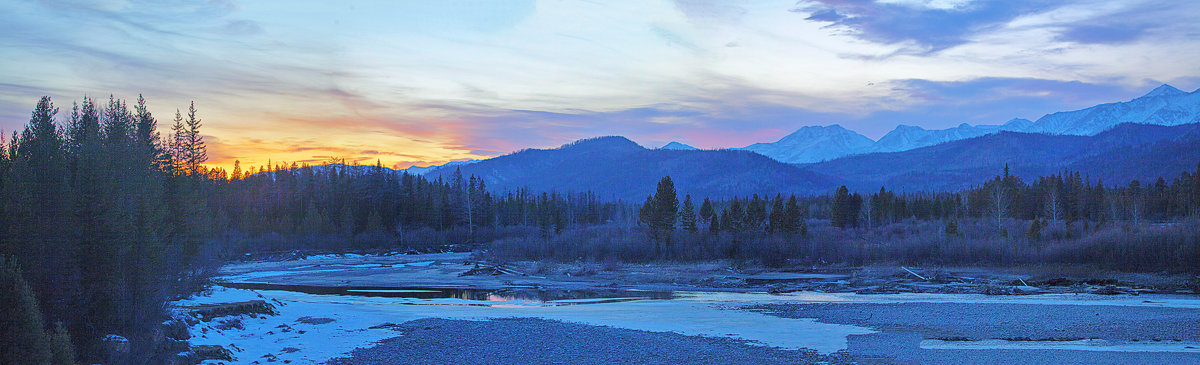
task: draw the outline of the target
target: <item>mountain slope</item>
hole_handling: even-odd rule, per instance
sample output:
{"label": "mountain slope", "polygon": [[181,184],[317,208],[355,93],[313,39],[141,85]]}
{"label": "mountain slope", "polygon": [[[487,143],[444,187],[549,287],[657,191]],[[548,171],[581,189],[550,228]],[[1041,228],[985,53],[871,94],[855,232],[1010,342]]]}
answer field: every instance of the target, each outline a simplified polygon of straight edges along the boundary
{"label": "mountain slope", "polygon": [[[1059,135],[1095,135],[1124,123],[1131,123],[1170,126],[1195,123],[1200,123],[1200,89],[1189,93],[1164,84],[1144,95],[1129,101],[1103,104],[1080,110],[1047,114],[1034,122],[1018,118],[1000,125],[976,125],[962,124],[956,127],[938,130],[928,130],[914,126],[901,125],[875,142],[865,143],[870,140],[864,137],[855,143],[839,144],[824,140],[824,136],[802,131],[831,127],[805,127],[787,137],[779,142],[754,144],[745,148],[787,163],[811,163],[847,156],[875,152],[897,152],[1006,131]],[[845,134],[858,134],[846,130]]]}
{"label": "mountain slope", "polygon": [[966,139],[1004,131],[1020,131],[1027,127],[1031,122],[1025,119],[1016,118],[1002,125],[980,125],[974,126],[964,123],[956,127],[938,130],[929,130],[916,126],[901,125],[881,138],[867,151],[859,152],[889,152],[904,151],[922,147],[930,146],[952,141]]}
{"label": "mountain slope", "polygon": [[1040,118],[1024,131],[1034,133],[1077,135],[1092,135],[1102,132],[1122,123],[1130,123],[1164,125],[1168,126],[1200,122],[1200,92],[1185,93],[1169,85],[1163,85],[1143,96],[1130,101],[1104,104],[1076,111],[1051,113]]}
{"label": "mountain slope", "polygon": [[900,191],[938,191],[955,190],[979,184],[1000,173],[1007,163],[1013,174],[1027,180],[1055,173],[1065,168],[1103,179],[1107,183],[1123,184],[1133,179],[1143,180],[1176,176],[1183,171],[1193,169],[1200,158],[1200,148],[1186,149],[1200,143],[1200,124],[1168,126],[1125,124],[1094,136],[1049,135],[1012,132],[1004,132],[907,151],[851,156],[827,162],[803,165],[805,169],[828,176],[859,190],[876,190],[881,186]]}
{"label": "mountain slope", "polygon": [[824,161],[865,151],[876,142],[864,136],[835,124],[823,127],[817,126],[803,127],[773,143],[757,143],[741,149],[752,151],[786,163],[807,163]]}
{"label": "mountain slope", "polygon": [[659,179],[664,176],[671,176],[680,194],[690,194],[696,197],[724,197],[749,194],[799,193],[806,194],[827,191],[833,187],[832,183],[815,174],[748,151],[730,150],[680,150],[646,149],[623,137],[601,137],[577,141],[555,149],[530,149],[462,166],[438,168],[425,175],[430,178],[450,178],[457,167],[464,176],[474,175],[483,178],[493,191],[505,191],[524,187],[534,192],[547,191],[565,192],[591,190],[602,197],[639,201],[652,194]]}

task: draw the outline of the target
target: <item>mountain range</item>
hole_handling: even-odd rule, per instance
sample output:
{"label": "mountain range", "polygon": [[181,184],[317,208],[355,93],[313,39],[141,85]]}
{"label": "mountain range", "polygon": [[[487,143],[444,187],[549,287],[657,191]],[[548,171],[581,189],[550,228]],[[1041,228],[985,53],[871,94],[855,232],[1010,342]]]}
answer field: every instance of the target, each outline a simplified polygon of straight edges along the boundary
{"label": "mountain range", "polygon": [[525,188],[533,192],[548,191],[568,192],[589,190],[604,198],[638,201],[653,193],[658,180],[664,176],[671,176],[679,192],[698,196],[727,197],[751,192],[767,194],[784,193],[810,194],[823,192],[836,183],[832,180],[793,165],[782,163],[751,151],[731,150],[703,150],[647,149],[624,137],[611,136],[580,140],[554,149],[530,149],[465,165],[435,169],[426,173],[427,178],[451,179],[456,170],[464,176],[474,175],[483,179],[491,190],[504,191]]}
{"label": "mountain range", "polygon": [[1124,185],[1133,180],[1151,182],[1159,177],[1172,178],[1183,172],[1195,169],[1200,158],[1200,124],[1169,126],[1138,124],[1122,124],[1094,136],[1054,135],[1007,131],[900,152],[862,154],[823,162],[801,165],[804,169],[842,182],[853,190],[872,191],[885,187],[891,190],[911,192],[922,191],[953,191],[980,184],[1002,173],[1007,165],[1012,174],[1029,182],[1040,176],[1047,176],[1067,170],[1076,171],[1092,179],[1098,179],[1109,185]]}
{"label": "mountain range", "polygon": [[1060,135],[1095,135],[1123,123],[1133,123],[1170,126],[1200,122],[1200,89],[1189,93],[1165,84],[1140,97],[1129,101],[1103,104],[1080,110],[1047,114],[1035,121],[1017,118],[998,125],[970,125],[965,123],[953,128],[930,130],[914,126],[900,125],[876,141],[836,125],[821,127],[803,127],[778,141],[770,143],[758,143],[742,148],[756,152],[786,163],[812,163],[832,160],[841,157],[868,153],[905,151],[952,141],[967,139],[1005,131]]}
{"label": "mountain range", "polygon": [[[677,141],[651,150],[621,136],[584,139],[551,149],[529,149],[484,160],[455,162],[441,166],[417,167],[397,171],[445,180],[456,174],[481,177],[496,193],[524,188],[532,192],[568,192],[591,191],[607,199],[639,201],[651,193],[662,176],[671,176],[681,194],[719,198],[752,194],[822,194],[844,184],[856,191],[874,191],[882,187],[901,192],[951,191],[981,184],[1009,168],[1011,173],[1028,181],[1069,169],[1111,185],[1124,185],[1135,179],[1148,183],[1159,177],[1173,178],[1196,168],[1200,155],[1200,92],[1186,93],[1165,85],[1144,96],[1125,102],[1104,104],[1081,110],[1048,114],[1035,122],[1018,118],[999,125],[965,125],[938,131],[901,125],[876,142],[839,126],[805,127],[774,143],[759,143],[740,149],[700,150]],[[814,161],[806,163],[786,163],[790,161]]]}

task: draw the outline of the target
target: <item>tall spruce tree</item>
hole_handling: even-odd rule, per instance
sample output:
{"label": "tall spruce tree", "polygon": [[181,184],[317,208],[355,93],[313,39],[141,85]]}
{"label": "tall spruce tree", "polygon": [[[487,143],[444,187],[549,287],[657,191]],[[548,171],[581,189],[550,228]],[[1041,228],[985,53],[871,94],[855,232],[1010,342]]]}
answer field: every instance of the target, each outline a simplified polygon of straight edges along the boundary
{"label": "tall spruce tree", "polygon": [[767,228],[768,233],[785,232],[785,223],[787,216],[786,217],[785,206],[781,194],[777,194],[773,200],[771,209],[769,215],[769,221]]}
{"label": "tall spruce tree", "polygon": [[673,182],[669,176],[665,176],[658,183],[653,199],[651,222],[651,229],[656,239],[664,241],[669,244],[671,233],[674,229],[678,215],[678,206],[679,204]]}
{"label": "tall spruce tree", "polygon": [[708,222],[712,220],[712,218],[716,216],[713,205],[712,204],[708,197],[705,197],[700,207],[699,212],[699,216],[702,222]]}
{"label": "tall spruce tree", "polygon": [[843,184],[834,193],[830,222],[832,226],[841,229],[845,229],[850,222],[849,209],[852,204],[851,200],[852,198],[847,187]]}
{"label": "tall spruce tree", "polygon": [[680,224],[684,230],[690,233],[695,233],[698,231],[697,218],[690,194],[687,194],[685,198],[683,205],[679,213]]}

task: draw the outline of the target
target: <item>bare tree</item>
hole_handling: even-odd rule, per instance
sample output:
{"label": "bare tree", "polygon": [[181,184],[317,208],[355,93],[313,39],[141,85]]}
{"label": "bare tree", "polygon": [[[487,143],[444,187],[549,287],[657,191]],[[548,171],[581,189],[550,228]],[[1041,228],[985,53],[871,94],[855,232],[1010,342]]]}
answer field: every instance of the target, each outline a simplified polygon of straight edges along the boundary
{"label": "bare tree", "polygon": [[1008,193],[1005,185],[1003,181],[997,180],[993,187],[991,194],[992,202],[991,206],[996,220],[996,224],[998,228],[1002,226],[1003,220],[1008,212],[1010,204]]}

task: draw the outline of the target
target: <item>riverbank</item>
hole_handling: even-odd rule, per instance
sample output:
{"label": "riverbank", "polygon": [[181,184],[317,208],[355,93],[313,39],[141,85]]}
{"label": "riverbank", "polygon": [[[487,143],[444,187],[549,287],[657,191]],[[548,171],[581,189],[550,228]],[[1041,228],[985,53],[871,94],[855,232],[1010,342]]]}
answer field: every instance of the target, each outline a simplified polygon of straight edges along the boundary
{"label": "riverbank", "polygon": [[729,261],[689,263],[558,263],[523,261],[498,263],[481,260],[471,253],[405,254],[325,254],[234,263],[221,267],[217,283],[265,283],[275,285],[386,288],[464,288],[492,290],[529,288],[547,290],[629,289],[659,291],[687,290],[696,291],[763,291],[772,292],[811,291],[860,294],[923,293],[1010,295],[1060,293],[1127,294],[1200,294],[1200,276],[1184,274],[1128,273],[1097,270],[1078,266],[981,268],[942,267],[932,268],[893,266],[843,267],[836,266],[775,269]]}
{"label": "riverbank", "polygon": [[[836,268],[775,271],[726,263],[607,265],[587,263],[552,264],[528,262],[494,263],[479,261],[466,252],[410,255],[322,255],[247,261],[225,265],[212,290],[172,304],[178,315],[188,321],[193,345],[222,346],[234,359],[207,363],[268,363],[319,364],[336,357],[349,364],[380,362],[443,363],[450,361],[505,362],[501,356],[517,355],[577,362],[579,345],[602,346],[602,359],[640,363],[698,362],[703,363],[768,362],[782,358],[797,362],[938,363],[971,362],[974,355],[1036,363],[1044,354],[1067,363],[1121,358],[1134,363],[1153,360],[1192,361],[1200,338],[1192,331],[1170,336],[1155,331],[1156,326],[1183,326],[1200,321],[1200,297],[1175,293],[1187,289],[1187,277],[1135,275],[1086,278],[1059,269],[1032,275],[1010,271],[975,269],[937,270],[901,267]],[[194,309],[248,302],[249,309],[269,305],[269,312],[202,314]],[[690,359],[683,353],[655,353],[648,350],[667,345],[698,348],[707,357]],[[990,332],[976,324],[993,322],[1030,330],[1022,333]],[[454,350],[439,355],[436,339],[447,336]],[[569,333],[594,335],[598,342],[557,335]],[[1058,317],[1021,317],[1023,312],[1062,314]],[[1159,346],[1136,346],[1156,339],[1173,342]],[[530,339],[513,337],[515,333],[530,333]],[[1128,318],[1124,327],[1111,324]]]}

